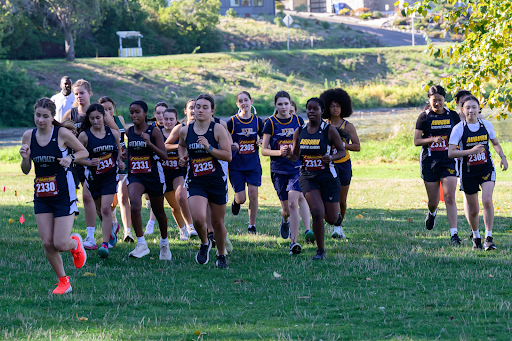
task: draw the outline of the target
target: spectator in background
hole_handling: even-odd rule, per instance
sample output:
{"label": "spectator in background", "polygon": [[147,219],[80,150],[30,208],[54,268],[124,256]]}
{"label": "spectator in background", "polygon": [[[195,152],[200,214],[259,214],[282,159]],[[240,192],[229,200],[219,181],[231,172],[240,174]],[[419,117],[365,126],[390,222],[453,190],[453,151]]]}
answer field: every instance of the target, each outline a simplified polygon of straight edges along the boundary
{"label": "spectator in background", "polygon": [[71,90],[72,83],[70,78],[67,75],[61,78],[60,86],[62,90],[57,94],[51,97],[51,99],[56,105],[56,113],[55,118],[58,122],[62,122],[62,117],[68,110],[72,108],[75,100],[75,97]]}

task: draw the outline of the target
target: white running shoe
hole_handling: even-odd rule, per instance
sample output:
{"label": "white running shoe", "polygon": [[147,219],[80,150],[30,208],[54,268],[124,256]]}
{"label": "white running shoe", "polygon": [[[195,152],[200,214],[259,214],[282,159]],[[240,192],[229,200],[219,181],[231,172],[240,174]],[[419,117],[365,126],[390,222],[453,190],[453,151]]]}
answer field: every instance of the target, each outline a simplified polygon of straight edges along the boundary
{"label": "white running shoe", "polygon": [[342,226],[334,226],[333,231],[333,233],[331,235],[332,238],[337,238],[344,239],[346,238],[344,233],[343,230]]}
{"label": "white running shoe", "polygon": [[162,260],[170,260],[172,259],[172,255],[170,250],[169,247],[169,243],[160,243],[160,252],[159,259]]}
{"label": "white running shoe", "polygon": [[188,235],[190,239],[192,239],[198,237],[198,234],[196,230],[195,230],[193,226],[188,226],[187,229]]}
{"label": "white running shoe", "polygon": [[181,228],[179,228],[179,232],[180,240],[185,241],[189,240],[187,228],[185,227]]}
{"label": "white running shoe", "polygon": [[150,235],[154,233],[154,223],[152,224],[150,224],[151,219],[147,224],[146,227],[144,234],[145,235]]}
{"label": "white running shoe", "polygon": [[225,254],[230,254],[233,250],[233,246],[230,240],[229,239],[229,238],[226,234],[225,250]]}
{"label": "white running shoe", "polygon": [[90,250],[95,250],[98,248],[94,238],[88,237],[86,237],[83,241],[83,245],[85,249]]}
{"label": "white running shoe", "polygon": [[123,241],[126,243],[133,243],[134,241],[134,239],[131,233],[131,229],[125,229],[124,232],[124,237]]}
{"label": "white running shoe", "polygon": [[147,244],[137,243],[135,249],[131,252],[129,254],[130,257],[141,258],[149,254],[150,252],[149,248],[148,248]]}

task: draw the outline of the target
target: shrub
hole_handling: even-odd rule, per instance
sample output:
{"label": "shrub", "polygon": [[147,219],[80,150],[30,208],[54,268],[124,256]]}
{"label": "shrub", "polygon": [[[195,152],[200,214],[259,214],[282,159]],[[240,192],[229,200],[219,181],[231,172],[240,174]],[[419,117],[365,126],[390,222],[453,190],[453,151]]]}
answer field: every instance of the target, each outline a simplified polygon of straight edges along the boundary
{"label": "shrub", "polygon": [[372,14],[370,13],[362,13],[358,16],[362,19],[365,20],[370,19],[372,18]]}
{"label": "shrub", "polygon": [[303,5],[298,6],[295,8],[296,12],[306,12],[307,10],[307,6],[303,4]]}
{"label": "shrub", "polygon": [[309,27],[309,20],[306,19],[301,21],[301,25],[306,28],[307,27]]}
{"label": "shrub", "polygon": [[282,23],[282,18],[280,16],[276,16],[274,19],[274,23],[279,27],[283,27],[285,26],[283,22]]}
{"label": "shrub", "polygon": [[330,29],[330,23],[326,21],[322,21],[322,25],[323,29]]}
{"label": "shrub", "polygon": [[284,10],[285,6],[280,2],[276,2],[276,5],[275,6],[276,10],[280,10],[278,11]]}
{"label": "shrub", "polygon": [[231,18],[236,18],[237,16],[237,12],[232,8],[231,8],[226,11],[226,16],[230,17]]}
{"label": "shrub", "polygon": [[407,20],[405,19],[398,19],[393,22],[394,27],[395,26],[399,26],[408,25]]}
{"label": "shrub", "polygon": [[438,39],[440,39],[444,37],[444,36],[443,32],[439,32],[440,31],[436,32],[432,32],[427,35],[431,38]]}
{"label": "shrub", "polygon": [[373,11],[372,13],[372,17],[375,18],[382,18],[383,16],[383,14],[379,11]]}
{"label": "shrub", "polygon": [[0,102],[0,121],[3,126],[11,127],[24,126],[33,126],[33,105],[39,98],[50,95],[39,87],[36,80],[29,76],[25,70],[16,70],[8,60],[0,64],[0,98],[5,99]]}

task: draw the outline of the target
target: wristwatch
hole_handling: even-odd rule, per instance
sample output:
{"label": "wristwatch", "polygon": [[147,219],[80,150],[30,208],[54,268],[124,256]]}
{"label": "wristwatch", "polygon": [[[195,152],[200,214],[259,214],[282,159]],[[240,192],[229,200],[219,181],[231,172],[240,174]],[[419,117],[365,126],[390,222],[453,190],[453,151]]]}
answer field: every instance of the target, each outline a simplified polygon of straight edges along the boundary
{"label": "wristwatch", "polygon": [[75,160],[75,158],[74,154],[69,154],[70,157],[72,162],[76,161]]}
{"label": "wristwatch", "polygon": [[208,149],[209,154],[213,149],[214,148],[210,145]]}

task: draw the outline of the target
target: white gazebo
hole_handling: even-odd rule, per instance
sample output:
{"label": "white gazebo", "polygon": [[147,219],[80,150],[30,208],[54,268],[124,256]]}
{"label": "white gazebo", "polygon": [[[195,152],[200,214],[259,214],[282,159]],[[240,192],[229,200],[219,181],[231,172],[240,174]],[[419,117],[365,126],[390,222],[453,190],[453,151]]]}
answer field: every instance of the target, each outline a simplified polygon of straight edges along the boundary
{"label": "white gazebo", "polygon": [[[119,36],[119,45],[120,43],[119,52],[119,57],[142,57],[141,38],[143,38],[143,36],[140,32],[136,31],[119,31],[115,33]],[[122,39],[125,38],[138,38],[138,47],[136,48],[123,48],[122,45]]]}

